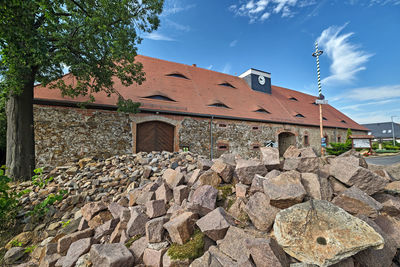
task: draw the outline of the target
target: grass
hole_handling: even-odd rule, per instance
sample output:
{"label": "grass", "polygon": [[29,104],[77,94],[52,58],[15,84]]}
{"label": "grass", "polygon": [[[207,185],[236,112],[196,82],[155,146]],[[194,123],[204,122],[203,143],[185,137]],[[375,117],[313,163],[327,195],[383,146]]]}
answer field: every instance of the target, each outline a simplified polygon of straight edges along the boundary
{"label": "grass", "polygon": [[128,249],[133,243],[134,242],[141,238],[143,236],[141,235],[136,235],[134,236],[128,240],[125,244],[125,245]]}
{"label": "grass", "polygon": [[217,187],[217,191],[218,189],[221,193],[220,196],[222,200],[228,199],[226,198],[232,194],[232,191],[233,185],[229,184],[225,184],[227,185],[219,186]]}
{"label": "grass", "polygon": [[174,260],[195,259],[201,256],[204,252],[204,235],[201,231],[197,229],[189,241],[182,245],[176,244],[175,243],[171,245],[167,252],[169,257]]}

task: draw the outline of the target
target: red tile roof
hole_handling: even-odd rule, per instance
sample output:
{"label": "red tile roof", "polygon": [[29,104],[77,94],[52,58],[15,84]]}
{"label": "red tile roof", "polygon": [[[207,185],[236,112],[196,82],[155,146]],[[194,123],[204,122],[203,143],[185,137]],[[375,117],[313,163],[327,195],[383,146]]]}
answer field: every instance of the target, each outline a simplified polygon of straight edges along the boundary
{"label": "red tile roof", "polygon": [[[146,81],[141,85],[134,84],[128,87],[123,86],[115,77],[115,87],[125,98],[142,103],[141,109],[180,113],[185,113],[201,115],[210,115],[233,118],[259,121],[278,122],[319,126],[319,108],[314,104],[316,97],[296,91],[272,85],[272,95],[252,90],[242,78],[201,68],[139,55],[135,59],[143,64],[146,75]],[[329,105],[323,105],[323,115],[327,120],[323,121],[324,126],[353,129],[367,131],[367,128],[360,125]],[[34,97],[38,100],[57,101],[86,101],[86,97],[72,98],[62,97],[59,90],[51,90],[37,85],[35,89]],[[116,106],[117,96],[108,97],[103,93],[95,94],[96,100],[95,104]],[[160,95],[175,100],[171,101],[145,98],[154,95]],[[76,82],[71,73],[63,77],[66,83],[72,83]],[[230,108],[208,106],[216,103],[223,104]],[[180,74],[188,78],[186,79],[172,76],[168,74]],[[264,109],[270,113],[254,112],[259,109]],[[219,85],[223,83],[228,83],[236,88]],[[295,116],[300,113],[304,118]],[[289,100],[294,97],[299,101]]]}

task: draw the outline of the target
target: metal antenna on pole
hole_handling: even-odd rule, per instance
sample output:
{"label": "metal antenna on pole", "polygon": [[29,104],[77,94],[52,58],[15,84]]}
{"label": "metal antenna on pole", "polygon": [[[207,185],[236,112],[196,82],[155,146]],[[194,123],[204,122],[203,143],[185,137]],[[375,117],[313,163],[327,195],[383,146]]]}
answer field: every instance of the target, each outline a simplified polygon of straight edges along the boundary
{"label": "metal antenna on pole", "polygon": [[[321,84],[320,75],[320,71],[319,56],[323,54],[323,51],[318,49],[318,42],[315,42],[315,50],[313,54],[311,55],[314,57],[316,57],[317,68],[318,80],[318,88],[319,92],[318,96],[319,100],[323,100],[324,98],[324,96],[322,94]],[[322,107],[322,103],[319,103],[320,119],[320,126],[321,146],[321,156],[324,156],[324,144],[323,139],[324,141],[323,130],[323,124]]]}

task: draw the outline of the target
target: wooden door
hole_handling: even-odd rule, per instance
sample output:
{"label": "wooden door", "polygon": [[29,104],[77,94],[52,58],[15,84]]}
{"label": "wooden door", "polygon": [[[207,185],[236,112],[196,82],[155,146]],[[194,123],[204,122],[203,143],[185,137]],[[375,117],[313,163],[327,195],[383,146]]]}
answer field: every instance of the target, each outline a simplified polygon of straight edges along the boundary
{"label": "wooden door", "polygon": [[140,152],[142,151],[146,152],[157,151],[166,151],[173,152],[174,142],[174,126],[163,122],[157,121],[149,121],[137,125],[136,144],[136,152]]}

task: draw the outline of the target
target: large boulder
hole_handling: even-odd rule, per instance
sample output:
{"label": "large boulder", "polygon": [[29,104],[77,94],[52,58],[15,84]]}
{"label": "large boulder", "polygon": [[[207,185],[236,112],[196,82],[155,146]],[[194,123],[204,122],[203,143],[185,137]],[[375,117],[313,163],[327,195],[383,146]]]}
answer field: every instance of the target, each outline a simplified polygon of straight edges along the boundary
{"label": "large boulder", "polygon": [[250,239],[254,238],[252,235],[246,232],[242,229],[234,226],[230,226],[226,234],[224,239],[217,241],[218,246],[219,250],[228,256],[236,261],[244,260],[248,259],[248,254],[246,250],[245,251],[246,245],[246,239]]}
{"label": "large boulder", "polygon": [[182,245],[188,241],[193,233],[194,227],[194,225],[197,219],[197,214],[190,212],[185,212],[172,219],[168,222],[164,224],[164,228],[167,230],[172,241],[172,242],[177,243]]}
{"label": "large boulder", "polygon": [[207,185],[203,185],[196,189],[193,194],[191,200],[189,204],[189,209],[190,209],[197,212],[201,215],[203,216],[215,209],[216,201],[218,193],[218,190],[213,187],[214,186]]}
{"label": "large boulder", "polygon": [[177,186],[184,182],[184,178],[183,174],[176,170],[172,169],[168,169],[164,171],[163,175],[163,179],[168,186],[172,189]]}
{"label": "large boulder", "polygon": [[256,173],[262,176],[266,175],[268,172],[267,168],[265,166],[262,162],[254,160],[251,160],[239,159],[236,166],[235,173],[241,183],[248,185],[251,185],[253,179]]}
{"label": "large boulder", "polygon": [[304,158],[317,157],[317,156],[312,147],[308,146],[310,147],[301,148],[300,151],[300,157]]}
{"label": "large boulder", "polygon": [[205,185],[210,185],[214,187],[217,187],[222,181],[221,177],[214,171],[210,169],[211,170],[208,170],[201,175],[199,177],[197,183],[202,186]]}
{"label": "large boulder", "polygon": [[377,194],[373,196],[375,200],[376,200],[382,204],[382,212],[383,212],[391,216],[399,216],[400,214],[400,198],[398,197],[393,196],[389,194],[381,193],[383,194]]}
{"label": "large boulder", "polygon": [[279,267],[289,267],[289,260],[282,248],[280,247],[274,239],[270,238],[267,239],[263,238],[255,238],[253,239],[246,239],[246,248],[249,252],[253,260],[257,267],[272,267],[270,266]]}
{"label": "large boulder", "polygon": [[345,161],[351,157],[345,157],[335,161],[331,162],[330,171],[331,175],[340,181],[348,186],[355,186],[365,192],[369,195],[376,193],[383,190],[388,182],[384,178],[367,169],[354,164],[355,163],[347,162]]}
{"label": "large boulder", "polygon": [[290,171],[288,172],[284,172],[278,176],[270,179],[267,179],[264,183],[264,191],[266,195],[270,198],[270,203],[274,206],[280,208],[286,208],[291,206],[302,201],[306,194],[306,192],[301,182],[301,176],[299,172],[295,171]]}
{"label": "large boulder", "polygon": [[72,243],[63,261],[62,267],[73,267],[78,260],[80,256],[88,252],[92,244],[92,238],[86,238],[78,240]]}
{"label": "large boulder", "polygon": [[365,222],[351,215],[342,209],[325,200],[313,200],[308,202],[295,205],[278,213],[275,220],[274,229],[274,234],[278,243],[284,250],[288,254],[304,263],[311,264],[315,264],[323,267],[332,265],[363,250],[371,247],[379,249],[383,248],[384,240],[381,235],[377,232]]}
{"label": "large boulder", "polygon": [[134,262],[134,258],[130,251],[126,247],[124,244],[116,243],[118,244],[98,244],[92,245],[89,253],[91,262],[92,262],[93,266],[100,267],[112,267],[129,266],[133,266]]}
{"label": "large boulder", "polygon": [[351,214],[356,215],[365,215],[372,218],[376,218],[378,216],[379,212],[382,208],[382,205],[377,201],[356,187],[351,187],[343,192],[332,200],[332,203],[340,207],[345,210]]}
{"label": "large boulder", "polygon": [[285,159],[284,163],[283,168],[286,171],[296,170],[302,173],[318,173],[319,170],[321,166],[320,158],[316,157],[301,157],[299,158],[289,158]]}
{"label": "large boulder", "polygon": [[229,227],[234,224],[232,218],[227,214],[223,208],[219,207],[214,210],[203,217],[196,222],[197,225],[203,233],[204,233],[210,238],[215,241],[223,239]]}
{"label": "large boulder", "polygon": [[234,169],[235,171],[235,166],[224,162],[222,159],[219,159],[215,161],[211,168],[211,169],[219,175],[225,183],[230,183],[233,177]]}
{"label": "large boulder", "polygon": [[270,200],[268,196],[260,192],[258,192],[249,198],[249,200],[246,205],[245,210],[249,217],[252,222],[257,229],[263,231],[269,231],[271,228],[275,219],[276,214],[280,211],[276,208],[270,205]]}
{"label": "large boulder", "polygon": [[261,160],[264,165],[269,169],[272,169],[280,165],[280,161],[279,152],[278,148],[268,147],[261,147],[260,150],[261,156]]}
{"label": "large boulder", "polygon": [[301,153],[300,149],[299,149],[296,147],[292,145],[290,145],[287,149],[283,155],[284,159],[291,158],[296,158],[300,157]]}

